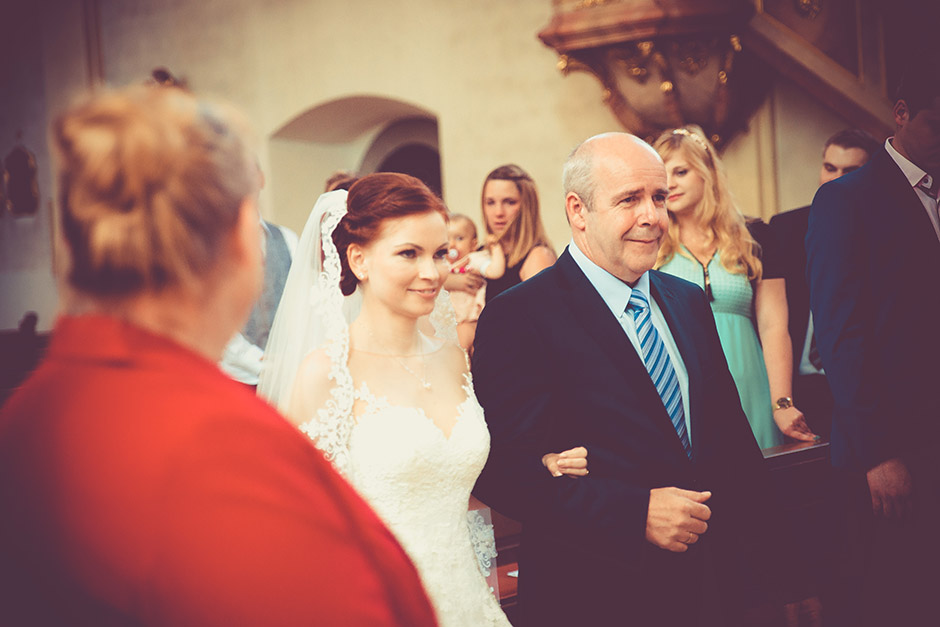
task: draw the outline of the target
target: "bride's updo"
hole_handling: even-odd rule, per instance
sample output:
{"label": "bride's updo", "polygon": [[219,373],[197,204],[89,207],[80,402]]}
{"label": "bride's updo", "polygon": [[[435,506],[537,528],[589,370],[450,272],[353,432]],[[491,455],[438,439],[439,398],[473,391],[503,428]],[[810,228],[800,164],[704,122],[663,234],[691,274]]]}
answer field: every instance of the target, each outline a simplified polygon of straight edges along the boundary
{"label": "bride's updo", "polygon": [[340,284],[343,295],[353,294],[359,281],[348,266],[347,248],[353,244],[365,247],[376,239],[384,221],[411,215],[417,215],[437,211],[447,220],[447,211],[443,201],[420,180],[409,175],[397,173],[376,173],[360,178],[349,190],[347,200],[347,213],[334,230],[332,237],[341,261],[341,275]]}

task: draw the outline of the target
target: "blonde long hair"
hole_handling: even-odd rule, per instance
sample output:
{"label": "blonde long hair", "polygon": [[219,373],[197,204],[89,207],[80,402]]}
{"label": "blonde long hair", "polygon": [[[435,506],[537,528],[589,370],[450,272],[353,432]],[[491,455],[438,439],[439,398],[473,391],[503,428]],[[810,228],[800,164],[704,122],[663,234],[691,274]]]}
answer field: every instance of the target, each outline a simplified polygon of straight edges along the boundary
{"label": "blonde long hair", "polygon": [[[492,180],[504,180],[514,182],[520,194],[520,207],[517,216],[508,226],[499,241],[504,244],[504,249],[508,249],[506,265],[511,267],[522,262],[533,248],[540,246],[552,248],[546,235],[540,216],[538,195],[534,181],[519,165],[509,164],[498,167],[490,172],[485,179],[481,193],[481,209],[485,204],[485,185]],[[484,211],[484,226],[488,234],[494,234],[486,219]]]}
{"label": "blonde long hair", "polygon": [[[654,147],[665,162],[678,153],[685,158],[690,168],[703,178],[705,191],[702,200],[694,210],[695,218],[706,231],[708,244],[716,243],[722,266],[731,273],[744,274],[750,280],[760,280],[762,273],[762,265],[760,259],[760,246],[747,229],[745,217],[736,205],[728,183],[724,168],[714,148],[705,136],[701,128],[694,124],[664,132],[654,143]],[[680,245],[679,226],[674,214],[669,211],[669,228],[659,252],[655,268],[659,268],[671,260],[676,253],[689,257]]]}

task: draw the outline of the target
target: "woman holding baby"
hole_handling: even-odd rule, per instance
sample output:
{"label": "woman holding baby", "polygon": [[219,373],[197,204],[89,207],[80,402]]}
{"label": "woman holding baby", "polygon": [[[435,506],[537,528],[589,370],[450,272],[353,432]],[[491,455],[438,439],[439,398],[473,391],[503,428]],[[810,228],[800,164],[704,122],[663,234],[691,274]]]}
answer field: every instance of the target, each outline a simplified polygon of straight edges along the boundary
{"label": "woman holding baby", "polygon": [[[526,280],[554,263],[556,255],[547,238],[540,218],[538,194],[533,179],[520,166],[510,164],[497,167],[486,176],[482,192],[481,204],[486,234],[484,245],[480,250],[475,225],[467,216],[452,215],[449,228],[451,275],[444,286],[450,291],[457,314],[460,343],[467,351],[471,350],[476,323],[484,304],[500,293]],[[480,277],[486,278],[486,283],[479,281]]]}
{"label": "woman holding baby", "polygon": [[490,300],[503,291],[528,279],[554,263],[556,255],[547,237],[540,217],[538,195],[534,181],[520,166],[509,164],[498,167],[488,174],[484,183],[482,195],[482,210],[487,234],[495,236],[506,256],[506,270],[502,277],[488,282],[486,300]]}

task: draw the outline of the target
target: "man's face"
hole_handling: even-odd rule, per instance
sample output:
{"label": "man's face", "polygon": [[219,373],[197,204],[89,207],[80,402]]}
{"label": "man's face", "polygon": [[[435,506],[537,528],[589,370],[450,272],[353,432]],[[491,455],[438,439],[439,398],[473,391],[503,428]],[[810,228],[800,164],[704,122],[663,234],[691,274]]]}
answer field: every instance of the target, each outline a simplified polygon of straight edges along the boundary
{"label": "man's face", "polygon": [[908,114],[898,115],[897,105],[895,109],[898,128],[895,136],[896,140],[901,142],[909,159],[934,177],[940,177],[940,96],[933,98],[930,106],[920,110],[913,117]]}
{"label": "man's face", "polygon": [[615,135],[598,139],[594,159],[594,174],[596,189],[591,211],[583,207],[572,221],[576,242],[589,259],[623,281],[632,284],[644,273],[654,266],[660,245],[668,227],[668,216],[666,208],[667,188],[666,172],[662,161],[650,147],[629,135]]}
{"label": "man's face", "polygon": [[838,178],[845,174],[861,167],[867,162],[870,156],[862,148],[846,148],[832,144],[825,148],[820,174],[820,185]]}

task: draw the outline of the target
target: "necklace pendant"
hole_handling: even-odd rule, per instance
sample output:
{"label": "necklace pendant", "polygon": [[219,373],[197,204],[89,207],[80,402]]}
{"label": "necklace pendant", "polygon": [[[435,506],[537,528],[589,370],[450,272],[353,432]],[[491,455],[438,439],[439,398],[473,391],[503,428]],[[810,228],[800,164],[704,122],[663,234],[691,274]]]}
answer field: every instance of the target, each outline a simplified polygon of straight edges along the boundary
{"label": "necklace pendant", "polygon": [[431,385],[429,382],[425,381],[421,381],[422,387],[426,390],[430,391],[431,389]]}

